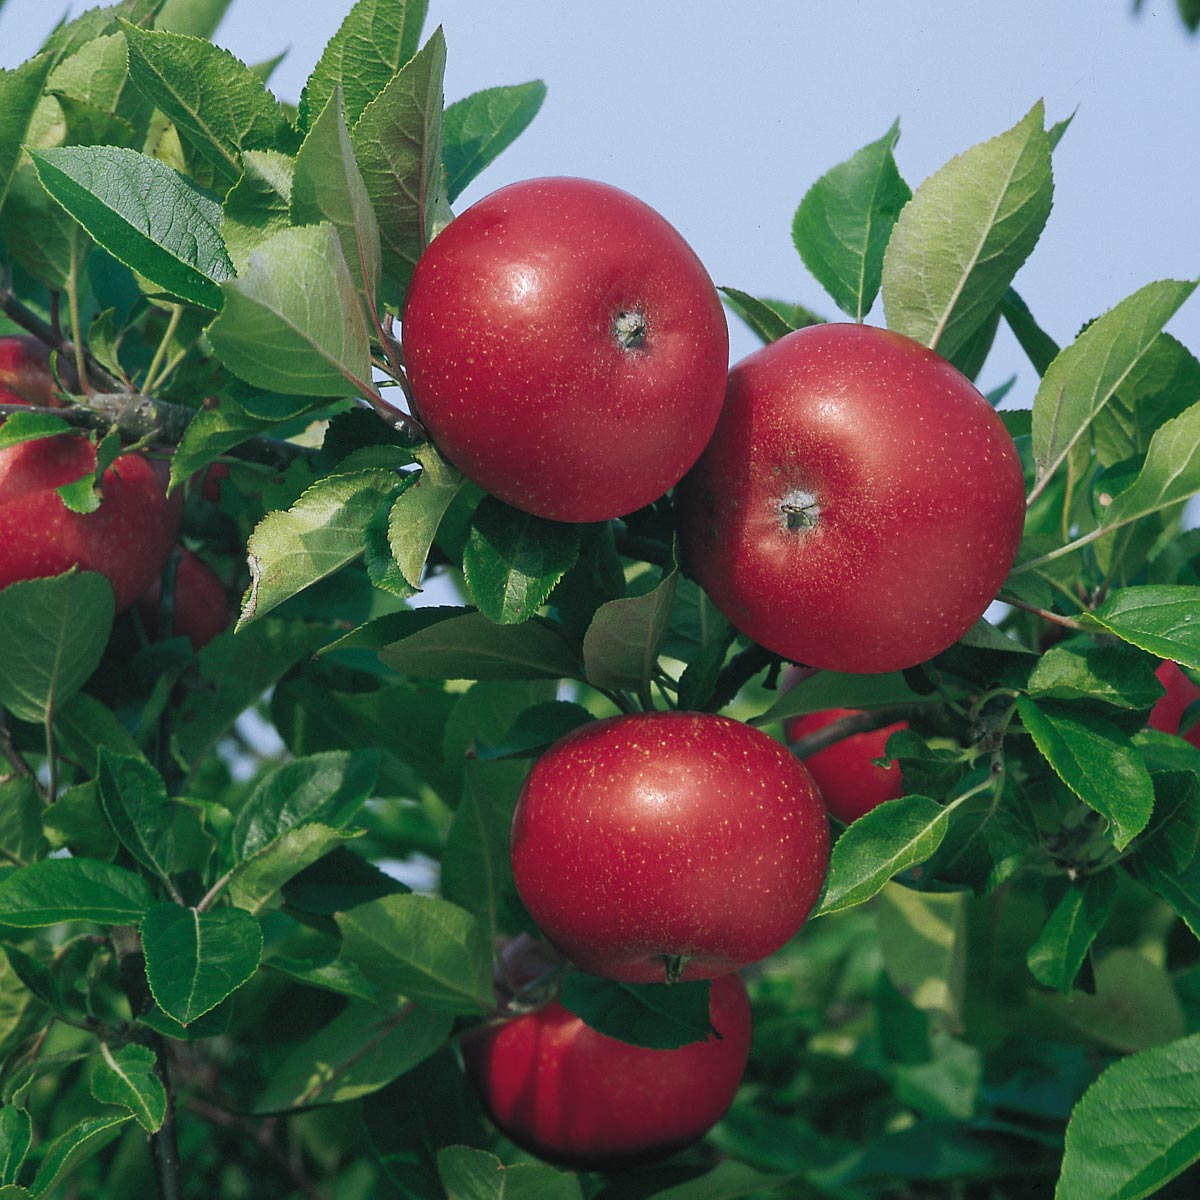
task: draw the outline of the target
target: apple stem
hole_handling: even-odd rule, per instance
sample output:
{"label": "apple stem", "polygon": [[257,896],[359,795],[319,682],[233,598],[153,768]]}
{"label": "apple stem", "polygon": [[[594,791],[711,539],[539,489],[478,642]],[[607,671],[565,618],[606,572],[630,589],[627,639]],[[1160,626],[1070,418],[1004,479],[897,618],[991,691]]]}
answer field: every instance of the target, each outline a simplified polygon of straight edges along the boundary
{"label": "apple stem", "polygon": [[1028,603],[1007,593],[1002,593],[996,597],[1001,602],[1036,615],[1049,622],[1072,630],[1086,632],[1089,628],[1077,620]]}

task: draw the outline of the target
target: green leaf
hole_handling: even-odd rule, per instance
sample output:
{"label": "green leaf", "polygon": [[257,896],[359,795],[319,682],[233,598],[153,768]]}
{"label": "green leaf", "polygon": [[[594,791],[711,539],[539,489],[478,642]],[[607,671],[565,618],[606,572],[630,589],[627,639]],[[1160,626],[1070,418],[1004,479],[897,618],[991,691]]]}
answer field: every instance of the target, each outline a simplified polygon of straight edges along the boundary
{"label": "green leaf", "polygon": [[24,987],[40,1001],[58,1013],[65,1012],[64,1001],[57,980],[45,964],[38,959],[11,945],[3,945],[3,950],[13,971]]}
{"label": "green leaf", "polygon": [[480,504],[473,517],[463,557],[463,569],[466,583],[479,610],[490,620],[503,626],[521,623],[533,616],[578,557],[580,538],[578,526],[552,521],[516,510],[490,495]]}
{"label": "green leaf", "polygon": [[341,828],[354,816],[375,787],[379,763],[377,754],[359,751],[315,754],[288,762],[263,776],[239,811],[232,833],[232,849],[239,861],[250,858],[288,831],[304,824],[317,821],[333,828]]}
{"label": "green leaf", "polygon": [[446,173],[446,201],[452,204],[471,181],[475,178],[530,125],[542,106],[546,95],[546,86],[541,80],[534,80],[522,84],[490,88],[475,93],[448,106],[444,113],[443,157]]}
{"label": "green leaf", "polygon": [[899,214],[913,194],[898,172],[893,152],[900,133],[898,120],[881,139],[867,146],[845,162],[826,173],[808,191],[796,211],[792,228],[793,241],[805,264],[843,311],[857,321],[863,320],[876,299],[882,275],[884,254]]}
{"label": "green leaf", "polygon": [[284,896],[289,906],[300,911],[321,915],[329,915],[387,895],[408,892],[407,887],[349,848],[340,845],[293,877],[284,888]]}
{"label": "green leaf", "polygon": [[367,527],[402,483],[398,473],[383,469],[369,469],[342,475],[326,476],[306,490],[290,509],[269,512],[258,524],[246,544],[252,584],[237,626],[239,631],[286,600],[362,555]]}
{"label": "green leaf", "polygon": [[232,0],[164,0],[154,22],[155,29],[211,40]]}
{"label": "green leaf", "polygon": [[417,51],[427,8],[426,0],[358,0],[322,53],[321,57],[304,87],[300,103],[301,126],[307,129],[313,116],[323,110],[337,87],[341,87],[345,100],[346,121],[352,123]]}
{"label": "green leaf", "polygon": [[1052,702],[1038,703],[1021,696],[1017,706],[1023,724],[1032,737],[1036,746],[1055,772],[1080,799],[1109,822],[1115,847],[1122,850],[1149,822],[1153,806],[1153,786],[1148,772],[1136,749],[1114,724],[1090,713]]}
{"label": "green leaf", "polygon": [[30,1148],[32,1141],[32,1121],[27,1111],[10,1104],[0,1108],[0,1185],[15,1184],[20,1167]]}
{"label": "green leaf", "polygon": [[1172,420],[1166,422],[1153,434],[1143,467],[1131,485],[1112,498],[1102,494],[1099,498],[1101,526],[1108,528],[1116,528],[1180,503],[1200,491],[1200,402]]}
{"label": "green leaf", "polygon": [[1154,675],[1158,660],[1127,647],[1089,643],[1052,647],[1039,660],[1029,677],[1028,692],[1033,698],[1084,701],[1101,701],[1125,709],[1150,708],[1163,693]]}
{"label": "green leaf", "polygon": [[40,101],[53,61],[52,55],[42,54],[13,69],[0,70],[0,212],[3,211],[15,171],[36,109]]}
{"label": "green leaf", "polygon": [[1040,327],[1022,297],[1010,286],[1000,303],[1000,311],[1018,343],[1039,375],[1043,376],[1060,351],[1058,344]]}
{"label": "green leaf", "polygon": [[729,287],[720,287],[726,303],[747,325],[754,334],[765,344],[775,341],[798,329],[814,324],[823,323],[823,319],[797,305],[789,305],[757,298],[741,290]]}
{"label": "green leaf", "polygon": [[104,812],[121,842],[138,863],[165,880],[169,877],[174,853],[175,808],[168,799],[165,783],[159,773],[142,758],[116,754],[102,747],[99,751],[98,776],[98,794]]}
{"label": "green leaf", "polygon": [[208,330],[215,353],[233,372],[255,386],[289,395],[332,397],[356,394],[371,386],[368,331],[356,289],[345,260],[336,230],[328,222],[313,226],[283,230],[269,237],[252,253],[241,277],[223,284],[224,309]]}
{"label": "green leaf", "polygon": [[278,102],[251,69],[227,51],[201,39],[160,31],[142,30],[124,21],[119,24],[129,46],[129,73],[136,87],[175,124],[184,140],[207,160],[227,189],[242,175],[241,152],[245,150],[272,150],[294,155],[300,139]]}
{"label": "green leaf", "polygon": [[1161,333],[1163,327],[1194,291],[1196,282],[1165,281],[1147,284],[1090,324],[1077,340],[1061,352],[1045,372],[1033,404],[1033,448],[1039,479],[1055,472],[1091,427],[1093,420],[1130,377]]}
{"label": "green leaf", "polygon": [[268,1086],[253,1102],[254,1113],[278,1112],[314,1104],[340,1104],[377,1090],[422,1062],[444,1044],[452,1029],[452,1016],[410,1004],[400,1008],[353,1000],[344,1011],[310,1040],[298,1044],[271,1074]]}
{"label": "green leaf", "polygon": [[200,408],[190,422],[172,458],[171,489],[184,485],[195,472],[207,466],[225,452],[259,433],[269,430],[278,422],[272,419],[251,414],[232,397],[226,395],[219,398],[217,406]]}
{"label": "green leaf", "polygon": [[389,299],[400,298],[416,261],[431,236],[441,200],[441,166],[443,83],[446,55],[444,36],[439,28],[424,46],[367,105],[352,132],[352,143],[367,191],[380,223],[384,273],[395,287]]}
{"label": "green leaf", "polygon": [[[1200,846],[1200,769],[1152,769],[1152,779],[1155,790],[1155,808],[1153,818],[1138,841],[1137,852],[1139,862],[1149,854],[1169,871],[1184,872],[1193,861]],[[1195,768],[1198,763],[1194,760],[1188,766]]]}
{"label": "green leaf", "polygon": [[136,923],[153,903],[153,897],[144,879],[130,871],[106,862],[83,858],[52,858],[33,863],[12,873],[0,882],[0,923],[23,928],[35,928],[67,921],[90,921],[98,924],[115,925]]}
{"label": "green leaf", "polygon": [[1183,586],[1141,586],[1119,589],[1085,620],[1090,624],[1094,623],[1125,641],[1162,658],[1171,659],[1193,669],[1200,669],[1200,624],[1195,617],[1200,608],[1200,588]]}
{"label": "green leaf", "polygon": [[489,1011],[494,1002],[491,966],[491,944],[486,929],[470,912],[446,900],[418,895],[392,895],[364,904],[336,917],[343,939],[342,957],[358,966],[366,976],[382,988],[439,1011],[461,1016]]}
{"label": "green leaf", "polygon": [[1143,1052],[1109,1066],[1086,1092],[1073,1111],[1067,1130],[1061,1174],[1055,1192],[1055,1200],[1138,1200],[1156,1193],[1200,1157],[1200,1033],[1168,1045]]}
{"label": "green leaf", "polygon": [[39,1197],[48,1193],[61,1176],[96,1154],[119,1134],[126,1123],[133,1119],[131,1113],[118,1114],[84,1119],[70,1128],[47,1147],[30,1189],[33,1196]]}
{"label": "green leaf", "polygon": [[949,809],[924,796],[912,795],[885,802],[852,823],[835,843],[831,857],[825,888],[815,915],[825,915],[855,906],[877,894],[895,874],[928,860],[942,843],[949,821]]}
{"label": "green leaf", "polygon": [[583,1194],[577,1178],[544,1164],[532,1163],[518,1163],[507,1166],[492,1154],[463,1145],[451,1145],[437,1151],[438,1172],[448,1200],[582,1200]]}
{"label": "green leaf", "polygon": [[0,850],[18,860],[30,860],[41,857],[45,844],[42,827],[43,804],[33,778],[14,776],[0,783]]}
{"label": "green leaf", "polygon": [[430,445],[421,447],[413,453],[422,466],[417,479],[398,496],[393,505],[389,516],[388,539],[393,556],[408,584],[419,589],[426,560],[445,513],[466,482],[462,475]]}
{"label": "green leaf", "polygon": [[271,898],[293,877],[353,836],[322,823],[307,823],[288,831],[236,867],[229,884],[229,896],[235,906],[257,915]]}
{"label": "green leaf", "polygon": [[1156,846],[1150,853],[1138,853],[1134,859],[1134,867],[1139,880],[1174,909],[1196,938],[1200,940],[1200,855],[1194,854],[1189,864],[1183,869],[1168,861],[1163,863]]}
{"label": "green leaf", "polygon": [[28,412],[16,412],[5,419],[0,427],[0,449],[5,449],[11,446],[48,437],[72,432],[72,427],[60,418],[47,414]]}
{"label": "green leaf", "polygon": [[760,716],[752,720],[754,725],[763,726],[785,718],[836,708],[872,709],[897,704],[916,704],[937,702],[939,698],[923,696],[912,690],[901,672],[869,676],[822,671],[784,693]]}
{"label": "green leaf", "polygon": [[885,886],[876,903],[879,941],[887,973],[894,985],[922,1012],[936,1014],[941,1024],[953,1031],[960,1029],[966,989],[967,896],[963,893],[921,893],[895,883]]}
{"label": "green leaf", "polygon": [[92,571],[13,583],[0,592],[0,705],[21,719],[41,723],[63,705],[82,687],[98,666],[108,640],[114,609],[113,589],[105,577]]}
{"label": "green leaf", "polygon": [[262,957],[263,937],[259,924],[251,914],[235,907],[204,911],[163,902],[150,909],[140,923],[148,983],[158,1006],[185,1026],[216,1006],[253,976]]}
{"label": "green leaf", "polygon": [[559,996],[560,1003],[599,1032],[617,1040],[653,1049],[666,1050],[709,1040],[713,1033],[710,1018],[710,988],[708,980],[686,983],[629,985],[574,971],[564,976]]}
{"label": "green leaf", "polygon": [[514,758],[532,758],[538,756],[560,738],[595,719],[588,709],[577,703],[565,701],[551,701],[531,706],[522,712],[498,741],[493,744],[477,744],[475,750],[480,761],[490,761]]}
{"label": "green leaf", "polygon": [[92,1096],[101,1103],[116,1104],[127,1108],[148,1133],[154,1133],[161,1127],[166,1114],[167,1098],[164,1086],[157,1072],[154,1052],[146,1046],[129,1044],[114,1054],[103,1041],[100,1046],[101,1062],[93,1073],[90,1084]]}
{"label": "green leaf", "polygon": [[678,571],[673,567],[655,587],[645,595],[608,601],[599,607],[584,637],[583,652],[587,682],[598,688],[627,688],[637,691],[645,691],[655,668],[669,618],[678,580]]}
{"label": "green leaf", "polygon": [[246,151],[242,156],[244,171],[237,184],[228,192],[223,204],[221,232],[230,259],[239,275],[246,271],[251,255],[274,234],[290,228],[294,162],[292,158],[274,151]]}
{"label": "green leaf", "polygon": [[887,326],[934,349],[944,357],[953,360],[999,304],[1016,273],[1037,242],[1051,209],[1052,189],[1050,144],[1043,127],[1044,107],[1040,100],[1014,128],[957,156],[926,180],[900,214],[884,257],[882,287]]}
{"label": "green leaf", "polygon": [[364,320],[369,324],[373,322],[382,269],[379,226],[355,158],[343,110],[341,90],[336,88],[306,136],[296,159],[291,205],[291,221],[297,225],[316,224],[324,220],[330,222],[338,233],[344,257],[361,298]]}
{"label": "green leaf", "polygon": [[83,229],[42,186],[33,163],[26,158],[17,168],[11,179],[7,201],[0,217],[0,231],[10,256],[38,281],[53,290],[66,290],[81,273],[91,246],[91,240]]}
{"label": "green leaf", "polygon": [[124,19],[140,26],[150,24],[161,0],[119,0],[115,4],[105,7],[97,7],[86,10],[71,20],[59,24],[48,37],[43,48],[54,52],[57,59],[64,59],[74,54],[97,37],[109,35],[118,32],[120,20]]}
{"label": "green leaf", "polygon": [[1073,883],[1056,906],[1028,954],[1028,966],[1034,977],[1047,986],[1069,995],[1089,949],[1114,909],[1117,896],[1116,878],[1111,870]]}
{"label": "green leaf", "polygon": [[498,626],[479,613],[448,610],[447,616],[381,648],[380,659],[395,670],[415,678],[501,680],[577,677],[580,667],[577,656],[556,626],[536,618],[516,626]]}

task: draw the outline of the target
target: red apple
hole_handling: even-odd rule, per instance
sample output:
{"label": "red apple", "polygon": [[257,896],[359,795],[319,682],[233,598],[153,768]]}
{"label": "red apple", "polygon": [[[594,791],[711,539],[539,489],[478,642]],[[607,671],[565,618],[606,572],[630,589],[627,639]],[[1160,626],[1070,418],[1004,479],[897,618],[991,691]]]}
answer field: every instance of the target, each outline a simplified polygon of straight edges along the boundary
{"label": "red apple", "polygon": [[104,574],[112,584],[118,613],[132,604],[158,574],[177,536],[181,517],[181,503],[167,497],[163,479],[157,468],[138,453],[121,454],[101,478],[103,501],[95,512],[81,515],[68,509],[54,488],[73,482],[96,467],[96,448],[87,437],[61,435],[23,443],[0,450],[0,587],[35,577],[55,576],[75,567]]}
{"label": "red apple", "polygon": [[1200,688],[1185,674],[1177,663],[1165,659],[1156,670],[1156,676],[1166,689],[1166,694],[1157,701],[1151,710],[1147,723],[1150,728],[1171,734],[1177,734],[1200,749],[1200,721],[1180,734],[1180,727],[1189,706],[1200,699]]}
{"label": "red apple", "polygon": [[484,198],[452,221],[427,248],[415,267],[404,305],[402,335],[404,357],[418,414],[445,456],[483,489],[525,512],[562,521],[593,522],[630,513],[662,496],[696,460],[718,421],[727,368],[728,331],[720,300],[702,264],[677,231],[645,203],[614,187],[578,178],[547,178],[512,184]]}
{"label": "red apple", "polygon": [[589,724],[560,739],[536,762],[517,801],[512,830],[512,865],[517,888],[534,921],[562,952],[588,972],[627,982],[660,982],[682,970],[682,979],[717,977],[771,954],[799,930],[821,891],[828,857],[828,826],[822,799],[808,772],[783,746],[757,730],[723,716],[690,712],[659,712],[616,717]]}
{"label": "red apple", "polygon": [[[202,560],[186,549],[180,548],[175,574],[172,620],[170,635],[188,637],[195,653],[229,626],[230,608],[225,588],[217,574]],[[168,636],[160,631],[159,620],[162,591],[162,578],[159,574],[138,601],[138,610],[149,635],[153,638]]]}
{"label": "red apple", "polygon": [[763,646],[798,663],[844,672],[887,672],[915,665],[949,647],[982,615],[1008,573],[1021,539],[1025,509],[1023,473],[1016,449],[1000,418],[964,375],[929,349],[890,331],[859,325],[821,325],[797,331],[747,357],[731,371],[722,418],[706,452],[676,492],[684,560],[721,611],[734,625]]}
{"label": "red apple", "polygon": [[726,975],[712,983],[709,1019],[721,1037],[665,1051],[629,1045],[599,1033],[555,1001],[504,1024],[478,1027],[461,1040],[466,1071],[495,1123],[509,1138],[541,1157],[576,1167],[606,1167],[666,1155],[702,1137],[728,1109],[742,1078],[751,1044],[751,1012],[745,986],[738,975]]}
{"label": "red apple", "polygon": [[[36,337],[24,336],[0,337],[0,403],[58,407],[61,403],[57,386],[50,370],[50,349]],[[65,357],[60,355],[57,363],[65,383],[74,384],[73,370]]]}

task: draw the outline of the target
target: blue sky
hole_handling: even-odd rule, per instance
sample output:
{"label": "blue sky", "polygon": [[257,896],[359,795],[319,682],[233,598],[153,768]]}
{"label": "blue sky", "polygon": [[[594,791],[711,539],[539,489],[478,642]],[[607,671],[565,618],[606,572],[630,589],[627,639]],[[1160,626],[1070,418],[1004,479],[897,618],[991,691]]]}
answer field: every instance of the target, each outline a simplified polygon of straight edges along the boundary
{"label": "blue sky", "polygon": [[[462,198],[460,206],[511,180],[546,174],[588,175],[624,187],[658,208],[688,238],[718,283],[804,303],[832,317],[835,311],[792,250],[789,225],[800,196],[821,173],[900,120],[899,167],[914,186],[954,154],[1011,126],[1042,96],[1051,120],[1078,113],[1055,157],[1055,205],[1048,229],[1016,284],[1048,330],[1063,343],[1085,323],[1151,279],[1200,275],[1197,147],[1200,133],[1200,38],[1189,39],[1174,13],[1174,0],[1148,0],[1141,18],[1131,16],[1129,0],[1018,0],[1000,7],[947,0],[899,4],[886,0],[765,0],[579,4],[526,0],[432,0],[428,28],[443,24],[449,48],[447,100],[488,86],[540,77],[549,85],[548,101],[534,125]],[[281,96],[293,100],[350,3],[235,0],[215,40],[250,62],[290,49],[272,84]],[[13,66],[35,50],[57,10],[42,0],[8,0],[0,14],[0,65]],[[1018,373],[1012,403],[1028,405],[1037,380],[1012,341],[1003,335],[979,382],[986,388]],[[1195,351],[1200,350],[1200,299],[1193,298],[1169,328]],[[734,319],[732,355],[738,359],[756,345]]]}

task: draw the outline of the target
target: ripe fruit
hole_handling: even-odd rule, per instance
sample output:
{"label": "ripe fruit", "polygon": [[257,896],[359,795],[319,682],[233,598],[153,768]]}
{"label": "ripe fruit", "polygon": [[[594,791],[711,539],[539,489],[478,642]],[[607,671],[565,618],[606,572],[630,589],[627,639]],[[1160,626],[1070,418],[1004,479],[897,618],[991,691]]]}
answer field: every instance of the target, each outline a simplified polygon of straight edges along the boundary
{"label": "ripe fruit", "polygon": [[560,739],[535,763],[518,800],[512,828],[512,865],[517,888],[534,921],[561,951],[588,972],[627,982],[660,982],[682,970],[682,979],[715,978],[774,952],[800,928],[821,891],[828,857],[828,827],[822,800],[807,771],[786,749],[764,734],[729,718],[692,712],[658,712],[616,717],[589,724]]}
{"label": "ripe fruit", "polygon": [[522,511],[562,521],[592,522],[627,514],[661,497],[695,461],[713,431],[720,411],[727,367],[728,330],[719,298],[702,264],[680,235],[652,208],[614,187],[580,178],[547,178],[512,184],[484,198],[451,222],[422,255],[413,273],[403,312],[403,352],[418,413],[442,452],[475,483]]}
{"label": "ripe fruit", "polygon": [[964,634],[991,603],[1017,552],[1024,520],[1024,484],[1020,460],[1002,421],[966,378],[932,351],[891,331],[858,325],[823,325],[790,334],[744,359],[731,372],[722,417],[710,445],[676,493],[684,559],[717,606],[734,625],[765,647],[799,663],[839,671],[874,673],[906,668],[937,654]]}
{"label": "ripe fruit", "polygon": [[[0,404],[27,404],[35,406],[59,406],[58,389],[50,370],[50,351],[40,340],[31,336],[0,337]],[[65,383],[74,384],[74,374],[64,356],[60,356],[57,364]]]}
{"label": "ripe fruit", "polygon": [[[230,615],[228,598],[222,581],[205,562],[186,549],[180,549],[174,579],[173,609],[170,636],[188,636],[195,653],[228,627]],[[153,638],[168,636],[158,628],[162,595],[162,578],[159,574],[138,601],[138,609],[148,634]]]}
{"label": "ripe fruit", "polygon": [[[841,822],[848,824],[883,803],[903,795],[904,787],[899,767],[894,762],[886,767],[876,766],[873,760],[886,757],[886,743],[891,734],[909,726],[905,720],[881,728],[850,735],[807,757],[803,761],[819,787],[828,811]],[[841,718],[856,715],[858,710],[833,709],[793,718],[784,724],[787,741],[793,742],[824,727]]]}
{"label": "ripe fruit", "polygon": [[1200,688],[1185,674],[1177,663],[1165,659],[1156,670],[1155,675],[1166,689],[1166,694],[1157,701],[1151,710],[1147,723],[1150,728],[1171,734],[1177,734],[1200,749],[1200,722],[1195,723],[1181,733],[1180,728],[1190,704],[1200,701]]}
{"label": "ripe fruit", "polygon": [[722,1037],[669,1050],[654,1050],[621,1042],[595,1031],[556,1001],[502,1025],[480,1026],[461,1041],[466,1070],[496,1125],[514,1141],[542,1157],[579,1167],[606,1166],[670,1154],[702,1136],[727,1110],[743,1076],[751,1041],[751,1014],[745,986],[738,975],[728,975],[712,982],[709,1019]]}
{"label": "ripe fruit", "polygon": [[102,476],[103,501],[95,512],[81,515],[68,509],[54,488],[71,483],[96,467],[96,449],[90,440],[72,434],[26,442],[0,450],[0,587],[31,578],[58,575],[73,567],[103,573],[113,586],[117,612],[129,607],[159,573],[179,530],[181,505],[167,496],[163,480],[153,464],[136,453],[121,454]]}

